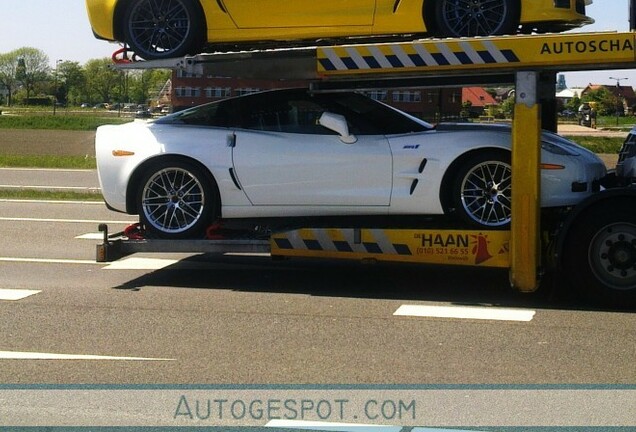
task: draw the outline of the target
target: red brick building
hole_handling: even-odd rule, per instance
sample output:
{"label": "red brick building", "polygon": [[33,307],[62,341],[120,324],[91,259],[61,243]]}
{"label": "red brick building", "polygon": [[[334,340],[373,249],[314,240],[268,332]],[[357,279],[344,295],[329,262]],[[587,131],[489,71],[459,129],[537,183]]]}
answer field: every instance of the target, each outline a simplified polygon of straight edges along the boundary
{"label": "red brick building", "polygon": [[[269,89],[309,86],[307,81],[284,81],[214,77],[188,74],[181,70],[173,72],[172,80],[172,106],[175,111],[189,107],[222,99]],[[462,93],[461,88],[445,88],[443,89],[382,89],[365,92],[369,96],[416,116],[431,121],[437,121],[440,111],[443,118],[458,118],[462,105]]]}
{"label": "red brick building", "polygon": [[473,117],[478,117],[484,114],[484,112],[488,106],[498,105],[497,100],[482,87],[466,87],[462,89],[462,99],[464,103],[470,103],[470,107],[468,110],[472,118]]}

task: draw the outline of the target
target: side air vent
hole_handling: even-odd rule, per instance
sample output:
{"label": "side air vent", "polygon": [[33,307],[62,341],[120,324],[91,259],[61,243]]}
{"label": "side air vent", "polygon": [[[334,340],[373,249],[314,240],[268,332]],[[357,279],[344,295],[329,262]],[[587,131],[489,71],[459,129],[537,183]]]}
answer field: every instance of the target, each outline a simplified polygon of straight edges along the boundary
{"label": "side air vent", "polygon": [[419,167],[418,172],[421,174],[424,170],[426,166],[427,162],[427,158],[423,159]]}
{"label": "side air vent", "polygon": [[416,179],[414,180],[413,181],[410,190],[410,195],[413,195],[414,191],[416,188],[420,180]]}

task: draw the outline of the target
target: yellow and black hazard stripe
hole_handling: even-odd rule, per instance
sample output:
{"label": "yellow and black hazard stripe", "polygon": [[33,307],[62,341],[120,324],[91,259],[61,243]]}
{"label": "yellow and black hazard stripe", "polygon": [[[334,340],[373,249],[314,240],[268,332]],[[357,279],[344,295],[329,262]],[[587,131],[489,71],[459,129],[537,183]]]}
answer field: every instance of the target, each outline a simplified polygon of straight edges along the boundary
{"label": "yellow and black hazard stripe", "polygon": [[272,235],[270,245],[272,256],[279,256],[353,259],[401,262],[498,267],[508,267],[510,262],[509,255],[510,231],[423,230],[417,229],[332,229],[322,228],[293,230]]}
{"label": "yellow and black hazard stripe", "polygon": [[575,33],[571,34],[491,37],[477,38],[420,40],[410,42],[317,47],[317,69],[319,74],[325,76],[334,75],[415,72],[452,72],[490,70],[522,70],[528,68],[554,68],[567,70],[569,65],[579,69],[591,65],[611,65],[633,67],[636,62],[636,35],[632,33]]}
{"label": "yellow and black hazard stripe", "polygon": [[272,237],[275,248],[281,251],[307,251],[333,253],[376,254],[406,256],[412,256],[413,252],[408,244],[400,243],[394,243],[390,240],[382,229],[374,229],[364,230],[364,239],[361,230],[353,229],[303,229],[278,234]]}
{"label": "yellow and black hazard stripe", "polygon": [[351,46],[340,49],[336,48],[322,48],[323,55],[318,58],[323,71],[344,71],[367,70],[371,71],[407,68],[471,65],[486,65],[519,63],[520,59],[513,49],[501,49],[491,41],[482,41],[479,47],[466,41],[456,44],[460,49],[446,42],[436,42],[432,44],[412,44],[408,45],[398,44],[379,46]]}

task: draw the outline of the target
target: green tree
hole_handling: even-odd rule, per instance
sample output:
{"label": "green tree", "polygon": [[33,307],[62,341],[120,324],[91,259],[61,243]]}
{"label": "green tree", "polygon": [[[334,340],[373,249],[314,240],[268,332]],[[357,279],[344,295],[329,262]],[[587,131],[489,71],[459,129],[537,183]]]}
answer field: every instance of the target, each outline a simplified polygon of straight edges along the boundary
{"label": "green tree", "polygon": [[605,87],[601,87],[598,89],[592,90],[586,93],[582,98],[582,102],[596,102],[597,111],[599,115],[614,115],[618,109],[622,110],[622,101],[618,98],[610,91]]}
{"label": "green tree", "polygon": [[26,99],[28,100],[38,87],[47,81],[50,71],[49,60],[48,56],[42,51],[38,49],[29,47],[23,47],[13,52],[17,59],[16,77],[26,92]]}
{"label": "green tree", "polygon": [[509,97],[501,103],[500,108],[502,112],[506,118],[512,118],[514,114],[514,111],[516,100],[514,95]]}
{"label": "green tree", "polygon": [[88,95],[86,91],[86,75],[83,67],[78,62],[64,61],[59,64],[57,68],[57,79],[60,89],[64,90],[61,95],[58,90],[58,96],[61,96],[61,99],[73,104],[78,105],[84,101],[88,101]]}
{"label": "green tree", "polygon": [[108,57],[101,59],[94,59],[90,60],[86,63],[84,68],[86,79],[86,88],[91,102],[110,102],[119,99],[121,92],[122,73],[114,70],[109,66],[113,63]]}
{"label": "green tree", "polygon": [[580,106],[582,102],[580,98],[576,95],[568,101],[564,108],[569,110],[575,113],[577,113]]}
{"label": "green tree", "polygon": [[19,85],[18,74],[17,72],[18,68],[18,58],[15,51],[8,53],[0,54],[0,84],[7,89],[8,95],[7,106],[12,106],[13,96]]}

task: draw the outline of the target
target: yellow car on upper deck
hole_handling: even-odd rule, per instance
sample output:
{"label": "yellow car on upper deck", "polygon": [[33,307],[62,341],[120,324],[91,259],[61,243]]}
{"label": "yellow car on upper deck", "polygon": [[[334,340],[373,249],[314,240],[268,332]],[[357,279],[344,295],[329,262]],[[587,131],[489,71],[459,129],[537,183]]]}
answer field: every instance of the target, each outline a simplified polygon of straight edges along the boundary
{"label": "yellow car on upper deck", "polygon": [[160,59],[198,53],[207,44],[231,45],[253,43],[275,45],[283,41],[297,43],[322,39],[336,40],[382,36],[426,35],[440,37],[483,36],[518,33],[559,31],[592,23],[592,19],[586,15],[586,8],[593,0],[288,0],[86,0],[88,15],[95,37],[126,43],[138,55],[146,59]]}

